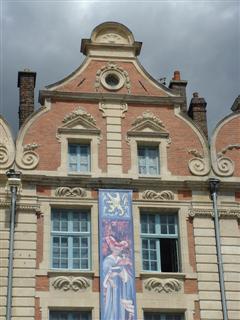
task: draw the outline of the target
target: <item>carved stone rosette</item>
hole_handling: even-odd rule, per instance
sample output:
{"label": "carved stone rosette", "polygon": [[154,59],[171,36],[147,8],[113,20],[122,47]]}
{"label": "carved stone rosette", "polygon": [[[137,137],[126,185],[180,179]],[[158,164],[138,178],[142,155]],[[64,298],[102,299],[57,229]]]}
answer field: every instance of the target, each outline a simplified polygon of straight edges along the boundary
{"label": "carved stone rosette", "polygon": [[89,281],[87,278],[83,277],[75,277],[69,276],[71,277],[64,276],[60,276],[58,277],[57,277],[53,280],[52,285],[56,290],[62,290],[66,291],[70,290],[77,291],[82,290],[86,290],[90,285]]}
{"label": "carved stone rosette", "polygon": [[195,157],[191,159],[188,162],[189,169],[192,174],[198,176],[203,176],[207,175],[210,170],[210,167],[208,158],[203,156],[200,152],[194,149],[192,150],[187,151]]}
{"label": "carved stone rosette", "polygon": [[19,154],[18,152],[17,161],[18,166],[22,169],[30,170],[36,168],[39,162],[39,155],[34,150],[39,147],[39,145],[35,143],[31,143],[33,144],[28,144],[24,146],[23,147],[23,151]]}
{"label": "carved stone rosette", "polygon": [[174,200],[174,195],[172,191],[167,190],[159,192],[158,192],[151,190],[147,190],[142,193],[142,198],[148,200],[160,200],[165,201]]}
{"label": "carved stone rosette", "polygon": [[144,286],[145,288],[150,291],[154,291],[160,293],[165,292],[163,293],[168,293],[177,292],[181,290],[181,284],[179,280],[173,278],[163,279],[153,277],[146,280],[145,279]]}
{"label": "carved stone rosette", "polygon": [[58,197],[68,197],[73,198],[82,197],[86,197],[86,190],[82,188],[78,187],[72,187],[74,188],[66,187],[58,187],[55,191],[55,195]]}

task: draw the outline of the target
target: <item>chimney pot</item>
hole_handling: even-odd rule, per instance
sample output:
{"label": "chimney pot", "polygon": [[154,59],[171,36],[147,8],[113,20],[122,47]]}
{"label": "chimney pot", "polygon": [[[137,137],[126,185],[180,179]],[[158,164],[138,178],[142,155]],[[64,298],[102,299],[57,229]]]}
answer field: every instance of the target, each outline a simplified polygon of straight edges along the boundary
{"label": "chimney pot", "polygon": [[193,95],[193,97],[199,97],[199,96],[198,92],[194,92]]}
{"label": "chimney pot", "polygon": [[180,73],[180,71],[176,70],[175,72],[174,70],[174,75],[172,79],[173,80],[177,80],[175,81],[181,80]]}

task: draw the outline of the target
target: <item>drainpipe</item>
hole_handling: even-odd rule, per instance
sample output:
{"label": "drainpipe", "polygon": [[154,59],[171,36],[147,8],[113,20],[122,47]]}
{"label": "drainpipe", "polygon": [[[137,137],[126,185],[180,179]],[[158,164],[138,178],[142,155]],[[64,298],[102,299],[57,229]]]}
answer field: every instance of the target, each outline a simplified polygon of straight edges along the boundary
{"label": "drainpipe", "polygon": [[7,186],[10,190],[11,194],[11,210],[10,221],[9,242],[9,251],[8,272],[7,294],[6,319],[7,320],[11,320],[12,302],[12,291],[13,269],[13,261],[14,239],[15,220],[16,212],[16,200],[18,188],[20,187],[21,183],[21,178],[20,180],[21,173],[12,169],[11,169],[5,173],[8,179]]}
{"label": "drainpipe", "polygon": [[217,202],[217,193],[220,180],[215,178],[209,178],[209,183],[211,198],[213,202],[214,218],[215,236],[216,240],[217,256],[218,266],[220,285],[221,299],[223,315],[223,320],[228,320],[227,308],[226,297],[224,279],[223,263],[222,258],[221,250],[220,231],[219,217],[218,213]]}

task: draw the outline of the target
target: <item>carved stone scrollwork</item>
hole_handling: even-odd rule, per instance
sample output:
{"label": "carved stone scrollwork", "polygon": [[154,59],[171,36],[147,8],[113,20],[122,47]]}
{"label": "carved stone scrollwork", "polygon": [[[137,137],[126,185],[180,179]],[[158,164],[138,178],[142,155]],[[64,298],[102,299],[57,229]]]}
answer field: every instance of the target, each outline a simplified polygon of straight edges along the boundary
{"label": "carved stone scrollwork", "polygon": [[125,118],[125,114],[123,113],[127,112],[128,108],[128,105],[123,103],[122,103],[120,108],[122,112],[122,116],[120,117]]}
{"label": "carved stone scrollwork", "polygon": [[86,195],[86,190],[82,188],[78,187],[72,187],[74,188],[66,187],[58,187],[55,191],[55,195],[58,197],[72,197],[70,198],[85,197]]}
{"label": "carved stone scrollwork", "polygon": [[111,61],[97,71],[96,75],[95,84],[95,88],[97,92],[99,91],[101,83],[105,88],[106,84],[104,80],[105,76],[106,75],[110,73],[108,72],[112,72],[114,73],[118,76],[120,81],[118,86],[116,87],[116,91],[117,90],[123,87],[124,85],[127,90],[129,94],[131,89],[131,84],[128,72],[121,67],[114,63],[114,62]]}
{"label": "carved stone scrollwork", "polygon": [[148,278],[144,283],[145,288],[150,291],[154,291],[159,293],[163,292],[168,293],[177,292],[181,290],[181,284],[179,281],[179,280],[172,278],[167,279],[153,278]]}
{"label": "carved stone scrollwork", "polygon": [[194,149],[192,150],[188,150],[188,153],[194,155],[194,158],[190,159],[188,163],[189,168],[190,172],[194,175],[201,176],[207,175],[210,169],[210,167],[208,164],[208,160],[198,151]]}
{"label": "carved stone scrollwork", "polygon": [[229,176],[233,175],[234,171],[235,168],[234,163],[230,158],[225,155],[226,154],[228,150],[234,150],[232,149],[240,150],[240,144],[233,144],[225,147],[216,155],[212,149],[213,168],[214,171],[217,175],[222,176]]}
{"label": "carved stone scrollwork", "polygon": [[32,169],[36,168],[39,162],[39,156],[34,150],[39,147],[39,145],[35,143],[31,143],[33,144],[28,144],[24,146],[23,145],[23,150],[22,155],[18,156],[17,159],[18,166],[23,169],[31,170]]}
{"label": "carved stone scrollwork", "polygon": [[236,144],[234,145],[229,145],[222,149],[217,155],[216,161],[217,167],[215,170],[218,175],[223,176],[231,176],[234,172],[234,162],[229,158],[225,156],[224,156],[228,150],[232,150],[234,149],[239,150],[240,148],[240,144]]}
{"label": "carved stone scrollwork", "polygon": [[174,196],[173,192],[168,190],[164,191],[158,192],[151,190],[147,190],[143,192],[142,197],[143,199],[152,200],[160,200],[165,201],[174,200]]}
{"label": "carved stone scrollwork", "polygon": [[156,124],[160,127],[164,128],[165,126],[161,120],[151,112],[148,110],[144,112],[143,112],[142,116],[138,116],[132,124],[134,126],[136,126],[146,121],[146,120],[150,120],[152,122]]}
{"label": "carved stone scrollwork", "polygon": [[0,166],[1,166],[5,165],[8,161],[9,158],[8,151],[5,144],[4,143],[0,143]]}
{"label": "carved stone scrollwork", "polygon": [[96,121],[91,114],[86,112],[83,108],[79,107],[64,117],[63,121],[62,122],[66,124],[67,123],[79,117],[80,117],[86,120],[92,124],[95,125],[96,123]]}
{"label": "carved stone scrollwork", "polygon": [[60,277],[56,277],[52,283],[52,286],[57,290],[62,290],[66,291],[70,290],[77,291],[87,289],[90,285],[89,281],[87,278],[83,277],[74,277],[58,276]]}
{"label": "carved stone scrollwork", "polygon": [[15,149],[14,143],[9,129],[7,125],[0,115],[0,170],[4,170],[10,167],[14,161]]}
{"label": "carved stone scrollwork", "polygon": [[[193,218],[196,217],[209,217],[214,218],[214,213],[212,209],[206,208],[190,208],[188,213],[189,217]],[[219,209],[218,212],[220,218],[226,219],[230,218],[229,219],[233,218],[234,219],[240,219],[240,210],[236,209],[228,209],[230,210],[224,209]]]}

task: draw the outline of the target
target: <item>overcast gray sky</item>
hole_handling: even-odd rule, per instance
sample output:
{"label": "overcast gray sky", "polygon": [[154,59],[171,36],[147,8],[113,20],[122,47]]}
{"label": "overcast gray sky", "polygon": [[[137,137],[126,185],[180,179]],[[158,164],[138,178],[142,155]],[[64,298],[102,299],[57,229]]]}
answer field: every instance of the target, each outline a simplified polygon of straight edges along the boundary
{"label": "overcast gray sky", "polygon": [[27,67],[37,72],[37,80],[35,94],[38,98],[38,90],[61,79],[77,68],[84,59],[80,51],[80,43],[82,38],[89,38],[92,30],[97,25],[105,21],[116,21],[125,24],[134,34],[135,40],[144,42],[139,60],[150,74],[155,78],[167,77],[167,84],[171,78],[174,70],[180,70],[182,79],[188,80],[187,94],[189,103],[193,92],[197,91],[207,100],[209,127],[211,131],[218,121],[224,116],[230,113],[230,108],[240,89],[240,1],[221,1],[156,1],[103,1],[39,1],[35,0],[23,1],[0,0],[1,35],[0,110],[10,124],[15,133],[18,127],[18,101],[17,72]]}

